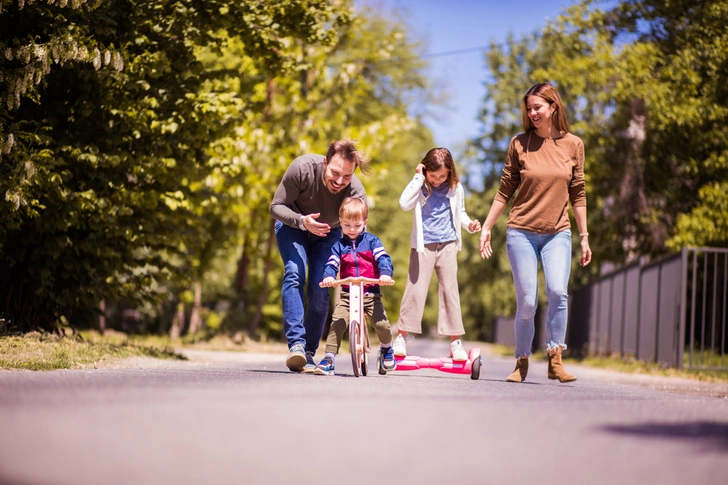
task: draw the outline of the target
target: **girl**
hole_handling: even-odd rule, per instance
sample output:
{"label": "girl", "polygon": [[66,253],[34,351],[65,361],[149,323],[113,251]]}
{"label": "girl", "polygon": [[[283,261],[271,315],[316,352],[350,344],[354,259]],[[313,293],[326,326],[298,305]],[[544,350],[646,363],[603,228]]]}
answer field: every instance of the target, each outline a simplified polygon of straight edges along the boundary
{"label": "girl", "polygon": [[467,361],[467,355],[459,336],[464,335],[457,278],[457,253],[461,248],[461,226],[473,233],[480,230],[480,222],[469,218],[464,209],[464,192],[459,180],[451,153],[447,148],[433,148],[425,156],[421,163],[417,165],[414,177],[400,196],[400,205],[403,210],[415,209],[411,240],[411,248],[408,277],[401,304],[398,331],[393,347],[395,356],[406,356],[406,336],[408,332],[421,333],[421,322],[433,269],[437,275],[439,287],[438,334],[451,337],[451,355],[454,361]]}

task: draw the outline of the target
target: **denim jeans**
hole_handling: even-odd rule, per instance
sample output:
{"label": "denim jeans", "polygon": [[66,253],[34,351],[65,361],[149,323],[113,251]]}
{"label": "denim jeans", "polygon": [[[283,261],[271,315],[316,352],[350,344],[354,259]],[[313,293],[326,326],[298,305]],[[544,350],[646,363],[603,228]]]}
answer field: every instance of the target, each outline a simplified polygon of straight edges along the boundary
{"label": "denim jeans", "polygon": [[541,234],[508,227],[506,237],[506,248],[512,270],[516,292],[517,306],[515,319],[516,357],[531,356],[531,347],[535,332],[534,319],[538,301],[538,263],[540,259],[544,272],[548,305],[546,324],[546,350],[554,349],[560,346],[567,348],[564,342],[568,316],[568,284],[570,273],[572,243],[570,229],[553,234]]}
{"label": "denim jeans", "polygon": [[[289,347],[302,342],[307,352],[315,353],[319,345],[328,312],[329,298],[329,288],[319,287],[325,265],[330,255],[333,245],[341,238],[342,232],[340,228],[333,229],[323,238],[302,230],[290,227],[277,221],[275,225],[276,240],[284,267],[284,273],[282,285],[282,299],[284,331]],[[308,299],[308,304],[304,306],[304,288]]]}

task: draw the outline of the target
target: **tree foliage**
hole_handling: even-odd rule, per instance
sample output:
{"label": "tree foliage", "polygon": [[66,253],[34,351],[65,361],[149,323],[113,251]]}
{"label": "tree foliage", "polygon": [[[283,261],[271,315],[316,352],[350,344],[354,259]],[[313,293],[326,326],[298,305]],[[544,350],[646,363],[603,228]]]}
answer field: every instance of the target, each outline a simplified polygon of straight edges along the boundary
{"label": "tree foliage", "polygon": [[[323,153],[333,139],[352,138],[371,156],[377,172],[406,158],[404,140],[429,138],[429,133],[406,112],[412,98],[428,90],[416,44],[404,32],[404,26],[367,11],[355,12],[349,0],[285,0],[274,2],[231,0],[124,1],[0,0],[0,99],[0,188],[2,192],[0,239],[0,313],[18,329],[51,328],[60,321],[79,326],[94,316],[101,300],[142,309],[143,319],[156,320],[163,331],[174,319],[178,329],[189,316],[191,332],[199,327],[204,302],[229,301],[225,328],[278,335],[280,328],[279,262],[268,206],[281,176],[292,159],[305,152]],[[387,186],[386,178],[363,179],[375,207],[380,197],[378,185]]]}
{"label": "tree foliage", "polygon": [[[417,53],[418,45],[405,34],[404,25],[395,20],[385,19],[368,9],[351,16],[345,29],[341,29],[337,42],[329,45],[301,44],[301,67],[295,76],[279,76],[267,79],[256,89],[262,102],[261,113],[239,128],[237,141],[229,143],[230,149],[221,151],[222,160],[246,159],[249,166],[245,178],[235,178],[241,185],[239,191],[242,195],[234,212],[241,215],[241,250],[236,278],[236,312],[230,313],[226,326],[233,330],[240,329],[278,335],[282,326],[279,283],[282,273],[268,208],[277,185],[290,162],[302,153],[324,153],[332,140],[347,138],[357,140],[358,147],[372,158],[373,175],[359,175],[366,188],[372,208],[371,227],[391,228],[389,213],[385,223],[377,220],[378,208],[388,205],[402,187],[394,186],[391,177],[399,178],[400,167],[421,144],[410,145],[404,141],[431,139],[428,131],[407,113],[410,97],[425,96],[428,86],[422,72],[424,65]],[[235,146],[255,147],[245,154]],[[398,297],[396,290],[390,293],[393,303]]]}
{"label": "tree foliage", "polygon": [[[584,283],[597,274],[606,262],[618,266],[642,257],[656,257],[686,245],[728,246],[728,130],[728,32],[728,0],[685,1],[624,0],[612,8],[605,9],[602,2],[585,1],[573,6],[539,32],[517,39],[512,36],[502,45],[492,44],[485,56],[489,74],[481,114],[483,136],[473,142],[480,158],[479,170],[486,174],[486,187],[482,196],[490,202],[499,180],[509,139],[523,130],[520,109],[521,97],[534,83],[548,81],[556,85],[564,101],[573,132],[584,140],[586,151],[585,168],[590,240],[596,263],[583,270],[573,261],[572,284]],[[503,249],[488,264],[499,277],[480,279],[479,294],[504,295],[499,285],[506,281],[507,257]],[[507,308],[514,297],[511,289],[500,303]],[[497,240],[504,228],[494,229],[495,245],[504,248]]]}
{"label": "tree foliage", "polygon": [[[728,234],[724,229],[728,215],[716,202],[717,189],[728,179],[727,85],[728,73],[728,35],[724,29],[728,16],[728,3],[724,0],[659,2],[650,0],[624,1],[611,10],[601,11],[598,3],[586,1],[571,8],[541,32],[521,40],[510,39],[505,46],[493,46],[488,54],[491,78],[483,112],[486,135],[477,142],[486,164],[495,174],[499,171],[507,138],[522,130],[518,108],[522,94],[535,82],[547,80],[556,84],[565,100],[574,132],[585,140],[587,160],[586,170],[592,247],[599,260],[620,263],[644,256],[657,256],[682,245],[727,245]],[[715,221],[712,231],[694,231],[706,217]]]}
{"label": "tree foliage", "polygon": [[0,68],[0,136],[2,147],[0,216],[4,222],[0,231],[0,312],[18,328],[51,328],[61,317],[76,323],[91,315],[102,298],[150,301],[172,275],[183,280],[187,251],[201,252],[211,234],[202,231],[204,211],[195,210],[213,195],[199,184],[211,174],[209,146],[233,131],[246,104],[245,98],[216,93],[205,87],[216,74],[204,71],[198,55],[199,48],[220,49],[224,39],[221,33],[236,37],[254,63],[255,72],[268,77],[293,70],[299,63],[295,41],[326,44],[336,41],[336,28],[347,20],[336,2],[309,0],[286,0],[278,2],[214,1],[26,1],[2,0],[0,52],[4,54]]}

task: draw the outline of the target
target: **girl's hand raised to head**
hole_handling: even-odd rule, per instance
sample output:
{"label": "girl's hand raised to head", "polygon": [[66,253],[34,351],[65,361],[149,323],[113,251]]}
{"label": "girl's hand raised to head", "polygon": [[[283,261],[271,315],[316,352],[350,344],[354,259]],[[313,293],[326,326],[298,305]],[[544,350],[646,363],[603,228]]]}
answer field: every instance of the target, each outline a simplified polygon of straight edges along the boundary
{"label": "girl's hand raised to head", "polygon": [[491,233],[489,229],[483,227],[480,238],[480,251],[481,257],[488,259],[493,253],[491,245]]}
{"label": "girl's hand raised to head", "polygon": [[415,169],[417,174],[423,175],[424,173],[425,168],[424,164],[421,163],[417,165],[416,169]]}

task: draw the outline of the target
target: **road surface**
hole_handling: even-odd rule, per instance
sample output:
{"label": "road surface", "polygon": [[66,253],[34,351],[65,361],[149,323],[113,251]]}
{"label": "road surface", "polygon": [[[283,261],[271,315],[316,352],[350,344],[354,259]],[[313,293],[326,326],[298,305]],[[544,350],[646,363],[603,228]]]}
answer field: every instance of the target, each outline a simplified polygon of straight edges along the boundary
{"label": "road surface", "polygon": [[[580,379],[567,385],[546,379],[546,362],[532,362],[526,384],[506,383],[504,379],[513,370],[514,359],[485,355],[480,380],[434,371],[397,372],[354,379],[347,354],[337,359],[337,377],[293,374],[284,367],[284,355],[198,352],[190,351],[191,362],[145,361],[130,368],[42,372],[0,371],[0,485],[233,484],[431,484],[540,483],[579,484],[724,484],[728,473],[728,403],[726,385],[700,386],[645,383],[616,374],[574,366],[566,367]],[[410,343],[410,353],[433,356],[447,351],[446,341]]]}

